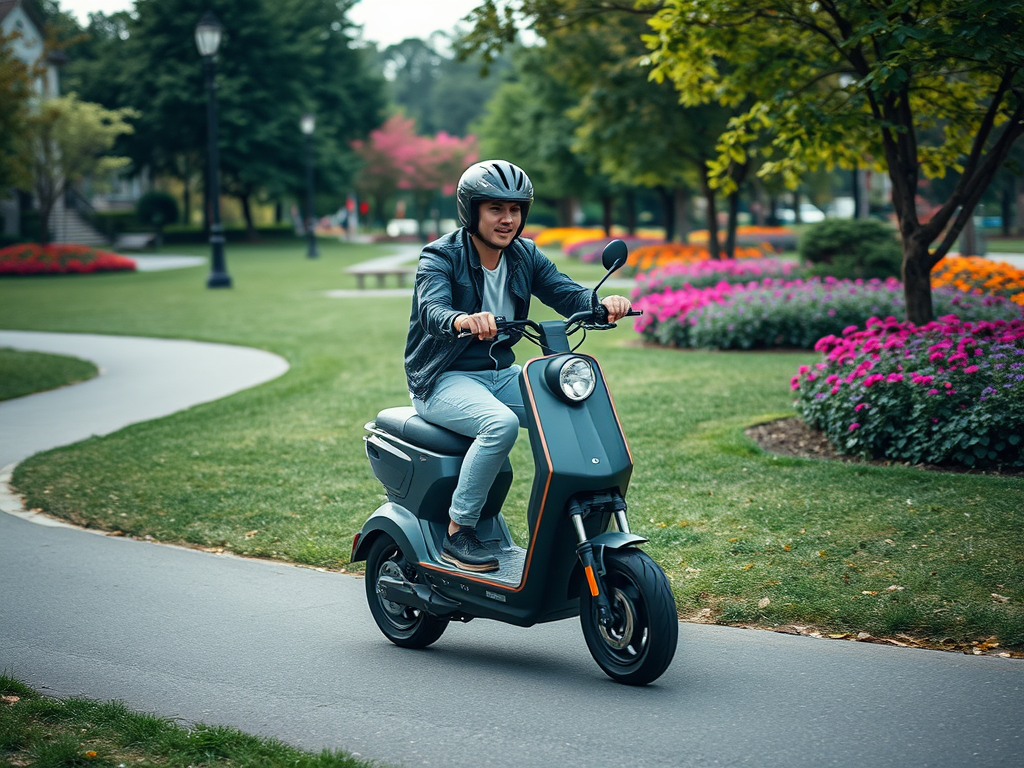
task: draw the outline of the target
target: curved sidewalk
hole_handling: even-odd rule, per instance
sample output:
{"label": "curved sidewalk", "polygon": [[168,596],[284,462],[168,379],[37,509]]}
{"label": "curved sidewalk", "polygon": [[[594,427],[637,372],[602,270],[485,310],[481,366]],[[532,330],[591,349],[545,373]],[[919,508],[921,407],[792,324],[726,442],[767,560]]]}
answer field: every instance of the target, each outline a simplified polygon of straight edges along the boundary
{"label": "curved sidewalk", "polygon": [[[278,355],[246,347],[181,340],[79,334],[0,331],[0,347],[74,356],[94,362],[100,370],[98,377],[80,384],[0,402],[0,465],[3,469],[0,484],[6,491],[6,482],[14,465],[35,453],[115,431],[131,424],[161,417],[198,404],[212,401],[279,377],[288,370],[288,363]],[[9,512],[9,499],[5,499],[4,510]]]}

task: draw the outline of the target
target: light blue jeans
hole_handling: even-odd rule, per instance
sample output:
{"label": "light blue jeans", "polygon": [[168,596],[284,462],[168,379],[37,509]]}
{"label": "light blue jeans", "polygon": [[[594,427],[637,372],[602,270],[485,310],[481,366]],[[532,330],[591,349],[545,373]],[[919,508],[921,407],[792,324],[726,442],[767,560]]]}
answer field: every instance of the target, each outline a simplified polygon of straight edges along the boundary
{"label": "light blue jeans", "polygon": [[520,365],[513,365],[503,370],[474,372],[450,371],[441,374],[432,392],[425,401],[413,397],[414,408],[423,419],[458,433],[475,439],[463,462],[449,512],[451,518],[456,524],[475,527],[492,484],[517,437],[519,428],[526,425],[525,412],[519,384]]}

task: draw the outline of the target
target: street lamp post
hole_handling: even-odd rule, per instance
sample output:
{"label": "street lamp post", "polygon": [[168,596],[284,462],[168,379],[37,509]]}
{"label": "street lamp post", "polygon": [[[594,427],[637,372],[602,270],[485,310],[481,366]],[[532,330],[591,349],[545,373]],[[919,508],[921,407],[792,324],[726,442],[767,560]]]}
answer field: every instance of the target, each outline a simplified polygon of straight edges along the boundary
{"label": "street lamp post", "polygon": [[215,73],[216,68],[215,57],[221,41],[222,26],[212,12],[207,11],[195,26],[195,39],[198,50],[203,60],[208,96],[207,108],[208,118],[208,157],[207,196],[210,214],[211,271],[207,280],[207,288],[231,287],[232,281],[226,269],[224,249],[224,235],[220,217],[219,193],[219,166],[217,140],[217,115]]}
{"label": "street lamp post", "polygon": [[306,218],[306,227],[308,247],[307,252],[307,258],[315,258],[319,256],[315,230],[314,193],[314,174],[312,144],[313,135],[315,128],[315,116],[311,113],[304,113],[300,121],[300,128],[306,139],[307,193]]}

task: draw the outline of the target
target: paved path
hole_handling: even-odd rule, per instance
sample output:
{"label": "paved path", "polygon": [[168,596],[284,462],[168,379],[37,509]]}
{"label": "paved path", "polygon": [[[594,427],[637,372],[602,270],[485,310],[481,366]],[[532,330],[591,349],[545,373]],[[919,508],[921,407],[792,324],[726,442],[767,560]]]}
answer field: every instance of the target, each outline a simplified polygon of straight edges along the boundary
{"label": "paved path", "polygon": [[[1019,768],[1024,762],[1024,661],[897,648],[683,623],[675,663],[656,684],[639,690],[610,683],[590,658],[575,620],[522,629],[485,621],[453,626],[433,648],[418,652],[398,649],[379,636],[366,608],[361,578],[90,534],[71,528],[49,528],[0,514],[0,667],[51,694],[120,699],[137,708],[167,716],[231,725],[312,749],[341,748],[406,766],[629,766],[829,766],[915,768]],[[139,347],[120,362],[103,352],[104,337],[75,337],[73,349],[34,334],[19,345],[75,353],[99,361],[105,376],[48,396],[111,385],[112,419],[101,427],[80,425],[81,408],[66,410],[51,397],[50,443],[70,442],[90,431],[116,429],[115,421],[160,416],[157,392],[141,385],[119,385],[115,378],[157,364],[194,372],[197,381],[218,381],[224,348],[192,367],[181,364],[192,343],[153,342],[156,353],[143,361]],[[12,422],[19,400],[0,405],[0,432],[21,435],[32,447],[7,449],[15,459],[39,449],[32,424]],[[224,393],[203,395],[199,385],[191,397],[209,400]]]}

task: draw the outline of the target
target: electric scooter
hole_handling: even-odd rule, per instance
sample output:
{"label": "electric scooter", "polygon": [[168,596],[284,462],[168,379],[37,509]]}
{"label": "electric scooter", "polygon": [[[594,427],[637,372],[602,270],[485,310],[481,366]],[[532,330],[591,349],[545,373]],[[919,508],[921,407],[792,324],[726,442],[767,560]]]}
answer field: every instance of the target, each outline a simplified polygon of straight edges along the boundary
{"label": "electric scooter", "polygon": [[514,543],[500,511],[513,477],[507,458],[491,488],[476,532],[500,564],[497,572],[467,572],[443,560],[440,555],[449,520],[448,511],[463,459],[473,440],[422,420],[411,407],[388,408],[366,425],[365,448],[374,475],[382,483],[387,498],[354,537],[351,561],[366,561],[366,592],[371,614],[384,636],[399,646],[422,649],[438,640],[451,622],[487,618],[522,626],[579,616],[585,641],[596,662],[613,681],[642,686],[655,680],[668,668],[677,646],[678,622],[674,599],[664,571],[638,546],[648,540],[630,531],[625,497],[634,464],[600,367],[594,358],[576,353],[568,338],[578,331],[613,329],[596,291],[627,259],[626,245],[617,239],[605,248],[602,259],[607,272],[592,293],[592,310],[578,313],[564,321],[497,320],[498,331],[518,327],[543,353],[525,364],[520,380],[535,468],[528,512],[529,545],[524,549]]}

